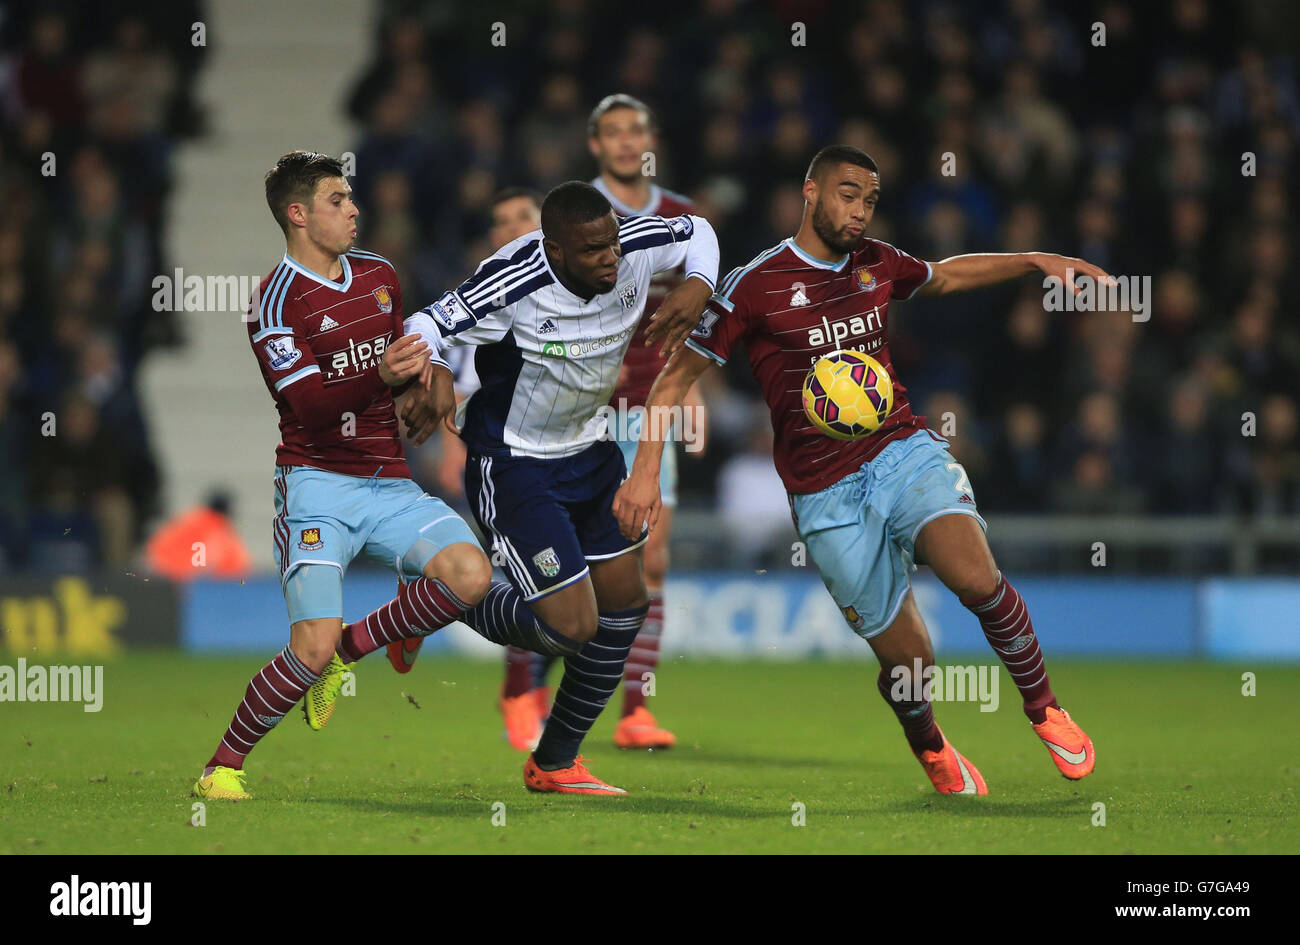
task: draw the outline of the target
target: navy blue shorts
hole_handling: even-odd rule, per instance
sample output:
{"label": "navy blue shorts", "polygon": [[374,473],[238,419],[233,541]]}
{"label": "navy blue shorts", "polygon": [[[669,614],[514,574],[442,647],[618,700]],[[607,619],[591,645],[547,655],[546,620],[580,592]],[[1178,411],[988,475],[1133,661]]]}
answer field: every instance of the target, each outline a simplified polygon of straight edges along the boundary
{"label": "navy blue shorts", "polygon": [[492,562],[503,569],[525,600],[533,601],[583,579],[589,572],[588,562],[611,559],[644,545],[649,530],[632,542],[622,535],[611,507],[616,493],[627,474],[623,454],[616,441],[601,440],[572,457],[545,459],[468,454],[465,475],[466,494],[479,525],[492,542]]}

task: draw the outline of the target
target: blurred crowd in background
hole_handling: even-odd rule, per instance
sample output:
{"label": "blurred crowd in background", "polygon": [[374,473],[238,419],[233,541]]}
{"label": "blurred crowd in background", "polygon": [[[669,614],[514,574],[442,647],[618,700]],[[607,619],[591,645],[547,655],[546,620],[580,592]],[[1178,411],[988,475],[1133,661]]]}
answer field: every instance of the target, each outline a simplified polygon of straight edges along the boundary
{"label": "blurred crowd in background", "polygon": [[[504,48],[485,47],[491,16],[468,22],[448,4],[387,3],[374,61],[356,85],[347,107],[366,130],[356,151],[364,244],[396,261],[411,285],[406,297],[428,299],[464,278],[485,255],[486,205],[497,188],[520,184],[544,190],[567,178],[594,176],[585,141],[587,112],[607,92],[628,92],[651,104],[658,117],[657,183],[689,195],[720,233],[724,271],[740,265],[799,228],[803,171],[815,150],[836,140],[866,149],[881,166],[883,198],[868,233],[932,261],[963,252],[1040,250],[1082,256],[1118,275],[1151,275],[1150,321],[1135,323],[1129,313],[1048,313],[1040,279],[957,298],[914,301],[891,308],[891,348],[900,377],[935,429],[945,425],[986,511],[1300,514],[1300,318],[1285,300],[1283,279],[1296,249],[1291,197],[1300,109],[1294,57],[1277,53],[1296,21],[1278,22],[1279,5],[1233,4],[1231,17],[1202,0],[1155,3],[905,3],[901,0],[756,4],[716,0],[679,9],[561,0],[537,16],[508,18]],[[727,503],[718,481],[755,480],[750,460],[771,448],[745,357],[728,363],[725,388],[713,391],[709,455],[682,465],[686,504]],[[795,20],[806,25],[807,46],[793,45]],[[1093,22],[1105,23],[1105,46],[1093,45]]]}
{"label": "blurred crowd in background", "polygon": [[[796,231],[802,209],[800,186],[810,155],[831,141],[861,146],[881,165],[883,196],[869,234],[928,260],[965,252],[1038,250],[1082,256],[1118,275],[1152,277],[1147,322],[1118,313],[1047,313],[1039,279],[965,296],[901,303],[891,309],[892,359],[918,410],[949,435],[985,512],[1300,515],[1300,319],[1283,286],[1298,238],[1292,204],[1300,112],[1295,55],[1299,10],[1284,2],[936,2],[805,0],[672,2],[633,6],[574,0],[515,6],[381,0],[372,58],[340,106],[359,125],[354,186],[362,212],[360,245],[395,262],[412,308],[460,281],[491,251],[486,238],[491,195],[512,184],[545,189],[596,172],[585,145],[587,113],[604,94],[623,91],[645,100],[658,116],[657,183],[690,196],[720,234],[725,272]],[[7,208],[0,229],[0,549],[44,564],[42,539],[92,520],[101,540],[85,554],[110,564],[147,530],[158,477],[133,384],[137,364],[154,346],[176,342],[169,321],[149,307],[148,279],[173,265],[159,239],[171,149],[202,126],[190,94],[203,49],[159,39],[197,19],[192,0],[171,5],[165,20],[107,16],[91,8],[9,17],[2,25],[0,180]],[[683,507],[778,518],[786,514],[771,471],[769,427],[744,357],[734,357],[710,392],[710,446],[705,456],[681,462]],[[60,436],[44,439],[29,418],[57,404]],[[59,174],[42,177],[40,154],[58,152]]]}
{"label": "blurred crowd in background", "polygon": [[170,313],[153,311],[151,280],[170,266],[161,236],[170,186],[170,157],[178,141],[201,131],[201,114],[192,101],[193,82],[204,50],[189,43],[190,24],[197,19],[197,3],[184,1],[167,4],[0,4],[0,248],[0,571],[21,567],[55,570],[129,566],[158,510],[159,473],[136,383],[139,363],[156,347],[179,343]]}

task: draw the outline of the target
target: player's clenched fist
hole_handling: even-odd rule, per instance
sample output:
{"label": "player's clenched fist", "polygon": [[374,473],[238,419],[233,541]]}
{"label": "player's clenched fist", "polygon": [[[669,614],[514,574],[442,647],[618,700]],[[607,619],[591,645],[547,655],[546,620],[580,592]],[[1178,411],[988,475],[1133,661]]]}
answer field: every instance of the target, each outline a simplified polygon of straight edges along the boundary
{"label": "player's clenched fist", "polygon": [[384,383],[391,387],[399,386],[410,378],[417,377],[429,362],[429,351],[428,344],[422,340],[418,334],[409,334],[401,338],[385,349],[378,367],[379,374]]}
{"label": "player's clenched fist", "polygon": [[641,535],[643,524],[648,524],[652,531],[657,525],[662,506],[659,484],[654,478],[633,476],[624,481],[618,490],[613,501],[612,510],[618,522],[621,534],[629,540],[637,540]]}

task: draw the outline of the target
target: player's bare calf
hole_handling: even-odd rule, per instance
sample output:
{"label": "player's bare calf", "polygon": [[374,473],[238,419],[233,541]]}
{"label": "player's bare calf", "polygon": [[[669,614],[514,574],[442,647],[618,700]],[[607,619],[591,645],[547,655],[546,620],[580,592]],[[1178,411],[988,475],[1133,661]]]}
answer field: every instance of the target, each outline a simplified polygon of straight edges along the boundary
{"label": "player's bare calf", "polygon": [[934,665],[933,644],[910,591],[906,595],[898,614],[886,630],[868,640],[881,666],[877,682],[881,695],[897,716],[910,747],[937,791],[946,794],[987,794],[987,787],[977,768],[951,745],[934,720],[932,702],[927,698],[915,699],[919,682],[913,678],[918,664],[924,672]]}

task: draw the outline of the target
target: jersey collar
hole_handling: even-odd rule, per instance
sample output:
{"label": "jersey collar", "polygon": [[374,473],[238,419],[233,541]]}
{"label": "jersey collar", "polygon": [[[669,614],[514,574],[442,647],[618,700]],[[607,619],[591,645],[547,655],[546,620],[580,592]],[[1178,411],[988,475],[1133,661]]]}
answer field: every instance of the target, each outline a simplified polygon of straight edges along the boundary
{"label": "jersey collar", "polygon": [[326,287],[341,292],[345,292],[350,288],[352,281],[352,272],[347,255],[340,255],[344,278],[341,283],[327,278],[309,269],[285,253],[283,262],[296,272]]}
{"label": "jersey collar", "polygon": [[650,184],[650,198],[646,205],[640,208],[633,208],[619,200],[612,194],[602,177],[598,177],[590,183],[608,199],[619,216],[633,216],[652,215],[657,213],[662,199],[662,191],[656,184]]}
{"label": "jersey collar", "polygon": [[835,271],[842,271],[850,259],[852,254],[847,254],[835,264],[813,257],[798,247],[793,238],[787,238],[784,242],[795,254],[810,265],[818,268]]}

